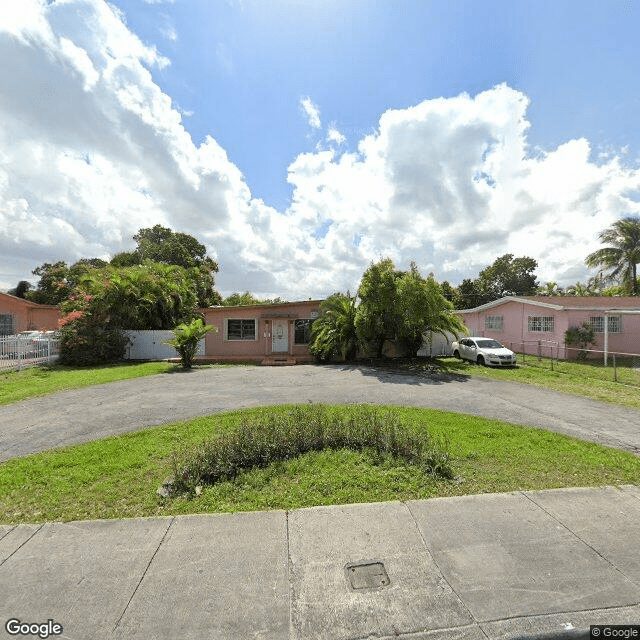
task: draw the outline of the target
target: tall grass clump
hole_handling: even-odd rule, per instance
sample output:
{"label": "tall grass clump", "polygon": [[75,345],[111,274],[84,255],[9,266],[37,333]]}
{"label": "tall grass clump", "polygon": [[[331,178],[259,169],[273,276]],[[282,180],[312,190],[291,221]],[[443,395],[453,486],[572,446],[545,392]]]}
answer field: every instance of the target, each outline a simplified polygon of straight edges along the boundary
{"label": "tall grass clump", "polygon": [[171,486],[174,492],[194,492],[196,487],[234,478],[243,471],[294,458],[313,451],[349,449],[370,454],[374,460],[380,462],[390,456],[403,461],[407,465],[414,466],[435,477],[452,478],[451,458],[444,443],[434,440],[425,429],[408,428],[394,413],[363,405],[356,405],[337,411],[323,405],[300,405],[284,413],[272,413],[256,417],[244,417],[236,428],[230,432],[219,434],[194,449],[173,456],[174,477]]}

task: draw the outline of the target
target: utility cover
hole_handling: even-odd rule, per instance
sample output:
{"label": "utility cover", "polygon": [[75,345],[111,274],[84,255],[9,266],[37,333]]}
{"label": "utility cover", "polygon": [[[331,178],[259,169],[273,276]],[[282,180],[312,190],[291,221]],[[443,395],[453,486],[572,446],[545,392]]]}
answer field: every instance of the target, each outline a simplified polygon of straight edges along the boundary
{"label": "utility cover", "polygon": [[349,584],[353,590],[378,589],[388,586],[390,582],[388,575],[382,562],[371,562],[370,563],[354,564],[348,564],[345,568],[345,570]]}

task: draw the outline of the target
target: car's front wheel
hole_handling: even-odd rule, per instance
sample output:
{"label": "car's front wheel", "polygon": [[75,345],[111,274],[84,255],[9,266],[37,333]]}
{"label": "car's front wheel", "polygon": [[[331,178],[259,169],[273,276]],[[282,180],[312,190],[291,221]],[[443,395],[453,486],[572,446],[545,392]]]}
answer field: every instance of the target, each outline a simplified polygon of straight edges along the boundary
{"label": "car's front wheel", "polygon": [[458,350],[456,350],[458,349],[454,350],[453,354],[455,358],[460,358],[460,355]]}
{"label": "car's front wheel", "polygon": [[477,364],[481,366],[484,366],[485,364],[485,360],[483,356],[481,355],[480,354],[477,358]]}

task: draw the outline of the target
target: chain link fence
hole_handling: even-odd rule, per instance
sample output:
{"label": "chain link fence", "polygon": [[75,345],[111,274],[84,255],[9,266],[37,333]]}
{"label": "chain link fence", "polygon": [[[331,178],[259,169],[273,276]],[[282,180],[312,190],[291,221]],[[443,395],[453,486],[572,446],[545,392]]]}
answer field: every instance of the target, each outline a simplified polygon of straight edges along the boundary
{"label": "chain link fence", "polygon": [[566,346],[563,342],[541,341],[526,341],[503,343],[517,355],[518,364],[549,369],[561,373],[570,373],[596,379],[613,381],[640,387],[640,353],[606,352],[606,359],[604,350],[586,349]]}

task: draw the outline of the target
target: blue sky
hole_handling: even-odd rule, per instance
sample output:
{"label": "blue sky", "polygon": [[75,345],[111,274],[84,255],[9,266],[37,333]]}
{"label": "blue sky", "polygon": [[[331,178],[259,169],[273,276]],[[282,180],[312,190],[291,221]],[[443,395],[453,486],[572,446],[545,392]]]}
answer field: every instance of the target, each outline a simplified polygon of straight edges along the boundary
{"label": "blue sky", "polygon": [[301,150],[313,147],[316,141],[300,115],[299,96],[309,96],[320,109],[322,120],[335,123],[351,146],[376,127],[380,115],[388,109],[412,106],[426,99],[478,93],[504,82],[531,98],[529,144],[549,149],[571,138],[586,137],[599,148],[631,146],[636,155],[640,152],[638,118],[640,111],[640,51],[637,43],[640,24],[640,4],[627,1],[516,1],[335,0],[218,0],[213,2],[181,1],[154,4],[119,0],[113,3],[125,12],[128,25],[146,42],[155,43],[172,64],[154,76],[161,87],[184,110],[194,113],[183,121],[196,142],[208,134],[220,142],[245,175],[253,193],[273,206],[286,207],[291,191],[286,182],[286,167]]}
{"label": "blue sky", "polygon": [[[570,1],[248,0],[68,0],[56,3],[0,0],[0,54],[15,60],[15,70],[0,73],[0,148],[7,150],[0,160],[0,289],[13,286],[41,262],[110,254],[133,247],[132,233],[157,222],[197,235],[221,263],[218,285],[224,294],[244,290],[291,299],[322,296],[355,287],[369,261],[388,255],[403,269],[414,259],[422,271],[457,284],[507,252],[536,258],[539,278],[567,284],[590,277],[583,257],[599,246],[596,233],[622,215],[640,212],[640,87],[639,2]],[[29,230],[42,224],[37,238]]]}

